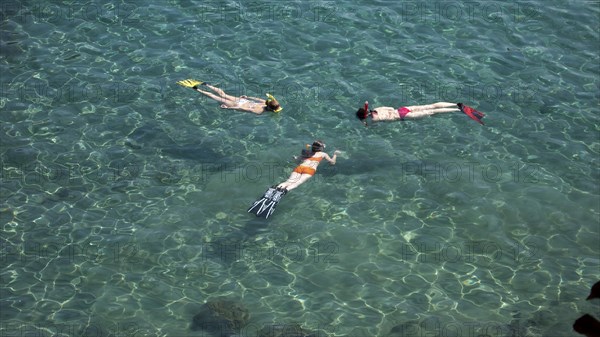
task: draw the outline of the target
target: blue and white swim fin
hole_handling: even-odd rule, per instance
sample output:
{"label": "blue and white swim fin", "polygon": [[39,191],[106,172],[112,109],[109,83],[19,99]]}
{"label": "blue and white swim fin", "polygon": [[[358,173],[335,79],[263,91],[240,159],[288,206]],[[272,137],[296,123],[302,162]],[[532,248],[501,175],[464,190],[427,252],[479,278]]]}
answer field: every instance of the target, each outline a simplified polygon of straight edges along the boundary
{"label": "blue and white swim fin", "polygon": [[256,216],[268,218],[274,211],[276,207],[282,198],[287,192],[287,190],[274,187],[270,187],[265,193],[262,197],[255,201],[251,207],[248,210],[249,213],[254,213]]}

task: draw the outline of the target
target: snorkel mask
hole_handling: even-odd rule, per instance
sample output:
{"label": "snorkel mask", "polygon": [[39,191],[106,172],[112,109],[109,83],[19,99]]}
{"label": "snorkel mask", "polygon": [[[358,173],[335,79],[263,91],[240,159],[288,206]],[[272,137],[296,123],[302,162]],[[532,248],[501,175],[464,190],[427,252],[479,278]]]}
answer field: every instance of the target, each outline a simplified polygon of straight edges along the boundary
{"label": "snorkel mask", "polygon": [[311,145],[310,144],[306,144],[304,149],[302,149],[301,154],[301,158],[304,158],[302,159],[308,158],[312,156],[311,147]]}
{"label": "snorkel mask", "polygon": [[[277,101],[274,96],[270,95],[272,94],[267,93],[266,96],[267,96],[267,100],[265,102],[266,105],[269,106],[269,103],[273,101]],[[278,113],[282,111],[283,110],[280,104],[279,106],[276,110],[272,110],[273,112]]]}
{"label": "snorkel mask", "polygon": [[361,120],[365,126],[369,126],[368,125],[367,119],[369,115],[369,105],[368,101],[365,101],[363,109],[364,110],[364,114]]}
{"label": "snorkel mask", "polygon": [[319,151],[323,151],[327,147],[326,146],[323,142],[319,141],[315,141],[312,145],[310,144],[306,144],[304,149],[302,149],[301,154],[303,159],[308,158],[312,156],[317,152]]}
{"label": "snorkel mask", "polygon": [[311,147],[311,151],[314,153],[320,151],[324,151],[324,150],[326,147],[325,143],[324,143],[320,141],[314,141]]}

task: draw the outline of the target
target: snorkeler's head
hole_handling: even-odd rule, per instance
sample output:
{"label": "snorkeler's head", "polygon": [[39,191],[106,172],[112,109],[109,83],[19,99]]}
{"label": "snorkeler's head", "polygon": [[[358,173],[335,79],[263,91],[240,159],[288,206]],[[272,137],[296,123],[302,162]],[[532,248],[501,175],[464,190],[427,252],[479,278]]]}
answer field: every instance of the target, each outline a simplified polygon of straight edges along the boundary
{"label": "snorkeler's head", "polygon": [[368,116],[369,112],[363,108],[359,108],[356,113],[356,116],[359,120],[364,121]]}
{"label": "snorkeler's head", "polygon": [[272,95],[267,93],[267,99],[265,102],[266,105],[268,110],[278,113],[279,112],[283,109],[282,108],[277,100]]}
{"label": "snorkeler's head", "polygon": [[357,118],[366,126],[367,126],[367,122],[366,120],[370,113],[368,101],[365,101],[364,105],[361,109],[360,107],[356,113]]}
{"label": "snorkeler's head", "polygon": [[317,140],[315,141],[314,141],[311,147],[311,151],[314,153],[319,152],[324,150],[326,146],[322,141]]}

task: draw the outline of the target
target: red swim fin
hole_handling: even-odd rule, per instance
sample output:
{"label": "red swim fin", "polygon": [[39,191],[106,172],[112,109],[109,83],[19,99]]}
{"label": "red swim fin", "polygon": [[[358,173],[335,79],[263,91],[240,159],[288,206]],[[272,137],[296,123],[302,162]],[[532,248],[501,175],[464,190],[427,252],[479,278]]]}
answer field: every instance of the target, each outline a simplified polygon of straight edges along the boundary
{"label": "red swim fin", "polygon": [[481,120],[485,115],[485,114],[474,109],[461,103],[457,104],[460,110],[467,115],[472,119],[481,124],[484,125],[483,121]]}

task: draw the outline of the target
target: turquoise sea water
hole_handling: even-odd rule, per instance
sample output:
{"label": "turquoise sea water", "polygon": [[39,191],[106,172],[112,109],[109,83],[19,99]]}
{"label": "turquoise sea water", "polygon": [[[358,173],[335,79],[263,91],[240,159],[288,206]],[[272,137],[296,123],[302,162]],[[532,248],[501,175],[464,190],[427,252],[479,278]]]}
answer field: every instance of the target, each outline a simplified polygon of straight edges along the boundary
{"label": "turquoise sea water", "polygon": [[[258,327],[299,324],[324,336],[573,336],[572,322],[585,312],[600,316],[599,302],[585,301],[591,285],[600,278],[599,119],[599,2],[593,1],[458,2],[346,1],[158,1],[142,2],[3,1],[0,56],[1,251],[0,330],[5,336],[202,336],[189,328],[192,318],[205,301],[221,296],[239,301],[251,311],[251,324],[239,335],[256,336]],[[336,166],[321,165],[316,176],[284,198],[273,217],[266,221],[245,213],[248,206],[272,184],[285,180],[295,165],[291,158],[315,138],[325,140],[328,152],[343,150]],[[366,99],[374,106],[416,105],[440,101],[463,102],[487,114],[482,127],[461,113],[364,127],[353,116]],[[174,83],[187,77],[211,82],[236,95],[264,96],[269,91],[285,106],[281,114],[256,115],[220,109],[218,104]]]}

